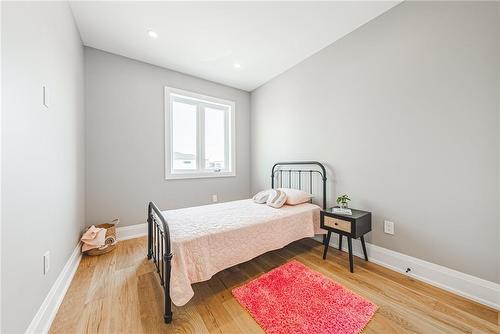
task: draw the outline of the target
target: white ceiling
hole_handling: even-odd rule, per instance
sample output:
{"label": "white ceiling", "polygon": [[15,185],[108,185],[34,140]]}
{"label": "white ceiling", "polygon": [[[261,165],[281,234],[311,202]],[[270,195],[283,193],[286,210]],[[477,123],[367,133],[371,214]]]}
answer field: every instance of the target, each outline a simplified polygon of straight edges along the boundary
{"label": "white ceiling", "polygon": [[[70,4],[84,44],[99,49],[249,91],[254,89],[396,5],[401,1],[282,2],[167,2],[81,1]],[[154,30],[159,36],[155,39],[149,38],[147,30]],[[239,69],[234,67],[235,62],[242,65]]]}

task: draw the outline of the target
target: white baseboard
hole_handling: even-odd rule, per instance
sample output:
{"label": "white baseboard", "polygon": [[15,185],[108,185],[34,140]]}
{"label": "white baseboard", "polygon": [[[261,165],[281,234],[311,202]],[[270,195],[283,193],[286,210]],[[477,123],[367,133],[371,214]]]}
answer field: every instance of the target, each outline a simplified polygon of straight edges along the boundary
{"label": "white baseboard", "polygon": [[147,230],[148,226],[147,223],[142,223],[144,224],[139,224],[121,227],[116,228],[117,234],[117,240],[126,240],[140,237],[148,235],[147,234]]}
{"label": "white baseboard", "polygon": [[[366,245],[369,261],[412,277],[416,279],[427,283],[480,303],[495,309],[500,310],[500,284],[489,281],[467,274],[439,265],[368,243]],[[353,254],[359,257],[363,258],[362,246],[360,240],[353,240]],[[338,249],[338,239],[334,237],[330,241],[330,246]],[[344,237],[343,247],[343,251],[347,252],[347,241]],[[323,236],[318,236],[314,239],[321,241]],[[405,272],[407,268],[411,268],[410,273]]]}
{"label": "white baseboard", "polygon": [[27,334],[35,333],[38,334],[44,334],[48,332],[67,291],[79,265],[81,258],[81,244],[79,243],[72,253],[70,257],[61,271],[46,297],[26,331]]}

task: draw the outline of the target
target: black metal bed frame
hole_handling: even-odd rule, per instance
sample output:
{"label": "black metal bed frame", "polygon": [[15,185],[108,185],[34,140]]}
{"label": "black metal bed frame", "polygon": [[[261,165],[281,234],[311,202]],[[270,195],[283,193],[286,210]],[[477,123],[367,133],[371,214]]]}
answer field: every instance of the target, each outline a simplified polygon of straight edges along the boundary
{"label": "black metal bed frame", "polygon": [[[158,208],[153,202],[149,202],[147,219],[148,227],[148,249],[147,258],[153,261],[160,279],[160,284],[164,291],[164,319],[165,323],[170,323],[173,318],[170,290],[171,261],[173,256],[168,223]],[[280,162],[273,165],[271,176],[273,190],[276,182],[281,187],[293,188],[294,184],[299,186],[294,189],[306,190],[302,187],[308,186],[309,193],[313,194],[313,176],[317,174],[320,176],[322,183],[322,208],[326,210],[326,170],[322,163],[315,161],[304,161],[302,162]],[[303,169],[297,168],[283,169],[282,166],[316,166],[320,169]]]}

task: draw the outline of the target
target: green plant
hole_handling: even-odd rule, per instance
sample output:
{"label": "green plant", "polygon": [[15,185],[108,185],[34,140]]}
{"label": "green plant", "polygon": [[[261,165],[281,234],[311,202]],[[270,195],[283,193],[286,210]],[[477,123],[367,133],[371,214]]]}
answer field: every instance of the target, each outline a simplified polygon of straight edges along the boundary
{"label": "green plant", "polygon": [[348,202],[351,201],[351,200],[347,194],[345,194],[343,195],[338,197],[336,201],[338,203],[336,204],[343,205],[347,205]]}

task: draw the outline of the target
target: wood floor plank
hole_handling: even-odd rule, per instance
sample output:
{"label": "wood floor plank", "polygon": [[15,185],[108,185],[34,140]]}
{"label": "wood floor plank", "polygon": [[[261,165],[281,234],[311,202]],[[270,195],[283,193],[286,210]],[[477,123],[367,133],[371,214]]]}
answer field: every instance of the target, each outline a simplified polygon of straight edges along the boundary
{"label": "wood floor plank", "polygon": [[83,312],[81,312],[79,321],[75,330],[75,332],[80,333],[86,333],[90,334],[97,333],[111,333],[112,331],[110,327],[111,303],[111,300],[108,296],[108,298],[101,298],[93,300],[86,304],[83,309]]}
{"label": "wood floor plank", "polygon": [[76,332],[76,326],[81,315],[73,310],[76,309],[80,309],[84,307],[88,288],[89,288],[94,272],[95,266],[89,266],[88,260],[82,259],[79,267],[76,272],[73,280],[66,294],[71,296],[71,298],[65,298],[62,303],[51,327],[51,333],[72,333]]}
{"label": "wood floor plank", "polygon": [[236,299],[231,299],[224,302],[223,305],[228,312],[234,320],[238,327],[242,333],[253,333],[257,334],[261,333],[265,333],[259,325],[255,321],[247,311],[240,305]]}
{"label": "wood floor plank", "polygon": [[213,277],[210,281],[199,284],[194,284],[193,286],[195,293],[201,302],[197,303],[196,307],[209,331],[215,333],[240,333],[240,331],[234,320],[224,307],[223,302],[231,298],[230,293],[223,284],[217,277]]}
{"label": "wood floor plank", "polygon": [[322,260],[322,245],[315,240],[306,239],[293,243],[285,248],[264,254],[252,260],[225,270],[215,275],[209,281],[193,284],[195,297],[182,307],[173,306],[174,320],[170,325],[163,322],[163,293],[153,263],[146,259],[146,237],[120,242],[114,252],[96,257],[84,256],[68,291],[51,327],[50,333],[231,333],[263,333],[262,329],[232,295],[231,290],[250,281],[290,260],[295,259],[377,304],[379,308],[373,318],[362,333],[500,333],[500,315],[498,311],[369,262],[355,257],[355,274],[348,271],[348,259],[345,253],[331,248],[327,261]]}

